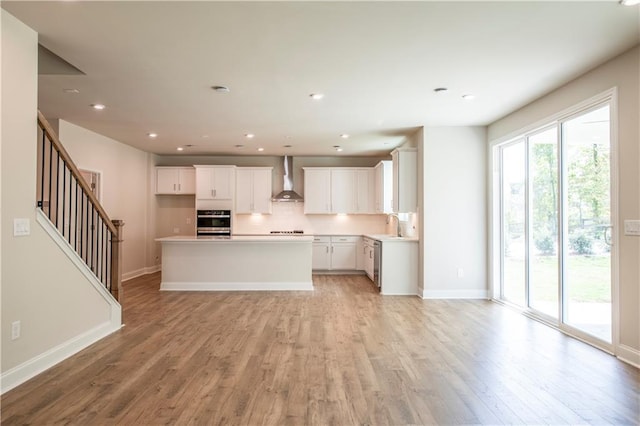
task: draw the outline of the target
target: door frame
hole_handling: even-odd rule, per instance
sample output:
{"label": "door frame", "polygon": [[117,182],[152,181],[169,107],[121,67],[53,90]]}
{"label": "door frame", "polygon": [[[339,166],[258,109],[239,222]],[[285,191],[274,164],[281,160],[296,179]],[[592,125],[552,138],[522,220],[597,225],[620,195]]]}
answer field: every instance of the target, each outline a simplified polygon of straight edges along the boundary
{"label": "door frame", "polygon": [[[558,125],[558,133],[561,137],[561,126],[562,122],[598,108],[608,103],[610,107],[610,207],[612,232],[611,267],[612,342],[609,344],[570,326],[563,322],[562,294],[559,294],[559,317],[557,321],[551,321],[545,316],[538,315],[529,308],[519,309],[523,314],[557,329],[568,335],[614,355],[619,354],[619,244],[621,233],[619,222],[619,213],[618,102],[617,88],[614,87],[550,116],[538,120],[534,123],[512,132],[487,144],[488,171],[487,182],[489,189],[489,215],[488,232],[489,238],[488,263],[489,294],[493,301],[503,304],[509,304],[501,299],[502,263],[502,203],[500,191],[502,187],[501,174],[501,161],[500,148],[506,144],[550,126],[554,123]],[[561,169],[562,156],[559,151],[558,168]],[[559,241],[558,252],[560,256],[563,242]],[[558,142],[560,151],[563,140],[559,138]],[[559,225],[565,219],[559,216]],[[559,274],[563,274],[563,268],[559,267]],[[558,289],[562,293],[562,284]]]}

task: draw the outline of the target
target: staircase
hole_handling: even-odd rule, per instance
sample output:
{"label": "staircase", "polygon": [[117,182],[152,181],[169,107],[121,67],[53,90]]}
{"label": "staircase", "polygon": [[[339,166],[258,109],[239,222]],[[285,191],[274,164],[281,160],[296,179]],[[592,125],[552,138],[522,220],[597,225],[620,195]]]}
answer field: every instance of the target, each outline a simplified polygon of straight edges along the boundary
{"label": "staircase", "polygon": [[99,281],[117,301],[121,297],[122,235],[123,221],[110,219],[95,195],[91,186],[87,183],[59,140],[50,124],[39,110],[38,115],[38,148],[37,205],[68,244],[78,255]]}

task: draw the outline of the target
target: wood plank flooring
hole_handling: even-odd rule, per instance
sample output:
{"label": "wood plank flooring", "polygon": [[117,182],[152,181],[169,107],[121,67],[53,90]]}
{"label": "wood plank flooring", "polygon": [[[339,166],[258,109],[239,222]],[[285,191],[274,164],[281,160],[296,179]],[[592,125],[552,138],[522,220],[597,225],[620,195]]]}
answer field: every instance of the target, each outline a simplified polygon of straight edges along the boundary
{"label": "wood plank flooring", "polygon": [[140,425],[145,424],[208,425],[375,425],[438,424],[639,424],[640,371],[613,357],[492,302],[424,300],[414,297],[379,296],[365,276],[314,276],[315,292],[159,292],[159,273],[125,282],[123,307],[126,327],[2,396],[2,424]]}

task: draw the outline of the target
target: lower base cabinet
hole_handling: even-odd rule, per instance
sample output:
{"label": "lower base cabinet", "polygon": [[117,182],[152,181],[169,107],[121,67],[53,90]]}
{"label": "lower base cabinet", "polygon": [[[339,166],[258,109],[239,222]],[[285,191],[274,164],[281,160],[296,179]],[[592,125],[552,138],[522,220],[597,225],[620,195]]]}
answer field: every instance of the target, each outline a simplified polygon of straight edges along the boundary
{"label": "lower base cabinet", "polygon": [[320,236],[315,238],[312,247],[312,269],[316,271],[329,270],[344,270],[346,271],[357,270],[357,247],[361,237],[355,236]]}

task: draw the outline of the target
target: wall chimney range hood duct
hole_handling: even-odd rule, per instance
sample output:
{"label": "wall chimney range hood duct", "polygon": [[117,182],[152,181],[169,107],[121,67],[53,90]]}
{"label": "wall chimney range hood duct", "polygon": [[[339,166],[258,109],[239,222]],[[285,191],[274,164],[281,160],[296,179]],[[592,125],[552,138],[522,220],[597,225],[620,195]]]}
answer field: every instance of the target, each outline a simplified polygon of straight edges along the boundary
{"label": "wall chimney range hood duct", "polygon": [[284,177],[283,190],[274,197],[273,196],[272,201],[277,202],[303,202],[303,199],[300,195],[293,191],[293,168],[292,164],[293,160],[292,157],[284,156]]}

